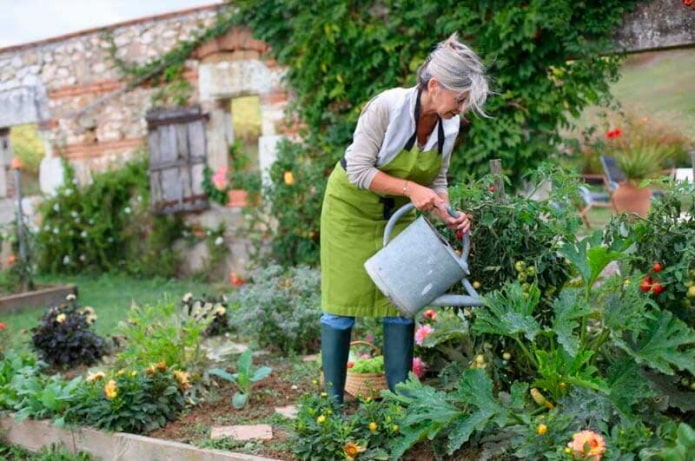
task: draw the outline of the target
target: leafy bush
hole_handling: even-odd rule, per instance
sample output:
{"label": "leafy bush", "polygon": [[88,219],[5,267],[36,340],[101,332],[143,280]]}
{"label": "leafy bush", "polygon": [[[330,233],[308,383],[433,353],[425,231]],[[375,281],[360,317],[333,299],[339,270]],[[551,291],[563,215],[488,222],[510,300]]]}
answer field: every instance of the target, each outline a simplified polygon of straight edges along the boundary
{"label": "leafy bush", "polygon": [[163,426],[169,421],[174,420],[184,406],[184,391],[190,386],[187,373],[160,363],[143,370],[137,370],[131,367],[107,374],[102,372],[93,374],[77,389],[73,404],[70,408],[66,417],[67,421],[107,430],[137,433],[146,433]]}
{"label": "leafy bush", "polygon": [[227,297],[223,295],[216,296],[204,295],[198,299],[191,293],[186,293],[181,300],[183,311],[196,320],[202,317],[209,323],[203,334],[206,336],[215,336],[220,335],[228,331],[229,327],[228,325],[229,319],[227,311]]}
{"label": "leafy bush", "polygon": [[59,188],[56,195],[42,203],[40,210],[43,217],[43,223],[37,235],[37,263],[40,272],[61,273],[106,272],[116,270],[139,276],[172,276],[175,272],[177,260],[176,252],[172,251],[173,242],[180,237],[183,226],[180,218],[172,216],[156,216],[149,212],[149,183],[147,162],[144,158],[129,162],[120,169],[94,175],[91,184],[78,188],[73,169],[66,162],[64,184]]}
{"label": "leafy bush", "polygon": [[116,360],[119,367],[145,367],[158,362],[184,370],[200,370],[205,358],[200,347],[205,332],[213,321],[216,306],[211,303],[200,304],[192,303],[190,313],[186,305],[181,306],[176,302],[165,299],[155,305],[131,306],[126,321],[119,323],[118,330],[125,338],[126,348],[118,354]]}
{"label": "leafy bush", "polygon": [[317,349],[320,332],[320,279],[318,270],[303,266],[285,269],[275,264],[255,271],[252,275],[253,283],[247,283],[234,295],[233,302],[239,306],[230,319],[230,325],[244,335],[249,337],[260,346],[278,349],[283,353],[300,353]]}
{"label": "leafy bush", "polygon": [[43,447],[38,454],[28,452],[28,451],[18,447],[10,447],[0,446],[0,459],[8,459],[12,461],[92,461],[93,459],[89,454],[81,452],[74,454],[66,449],[58,446]]}
{"label": "leafy bush", "polygon": [[324,392],[320,395],[309,394],[303,397],[300,403],[292,441],[292,448],[295,455],[299,460],[324,461],[343,459],[378,460],[388,459],[391,446],[400,436],[400,424],[404,415],[398,405],[384,403],[372,400],[360,401],[357,411],[343,416]]}
{"label": "leafy bush", "polygon": [[[494,189],[493,176],[487,176],[472,184],[451,188],[450,193],[452,206],[472,215],[471,251],[468,259],[472,282],[484,293],[499,289],[507,283],[517,280],[527,289],[533,282],[539,287],[546,303],[551,300],[568,279],[570,274],[569,267],[558,251],[563,245],[574,242],[576,232],[581,223],[573,204],[577,191],[575,178],[558,169],[545,166],[530,175],[530,184],[536,189],[542,186],[541,178],[551,186],[550,196],[544,200],[537,200],[514,194],[508,194],[502,197]],[[444,231],[452,243],[460,247],[461,243],[451,231]]]}
{"label": "leafy bush", "polygon": [[635,245],[629,256],[628,272],[647,274],[641,286],[659,306],[672,312],[691,326],[695,325],[695,256],[695,185],[682,183],[666,188],[663,195],[653,201],[648,218],[634,221],[625,215],[620,215],[610,222],[607,232],[609,239],[627,239]]}
{"label": "leafy bush", "polygon": [[[663,446],[664,442],[657,434],[669,420],[671,407],[693,417],[692,393],[674,387],[681,373],[695,373],[695,331],[668,311],[659,309],[639,288],[640,273],[625,281],[620,275],[598,282],[603,270],[612,261],[622,260],[629,241],[615,240],[610,246],[602,243],[602,234],[596,233],[580,242],[567,243],[559,250],[563,258],[570,262],[575,281],[563,287],[547,309],[541,305],[541,292],[534,283],[526,290],[518,280],[486,295],[486,306],[471,310],[468,321],[460,322],[458,331],[449,327],[448,334],[469,338],[461,342],[460,376],[448,379],[449,386],[439,389],[421,383],[414,378],[398,387],[399,394],[385,393],[387,400],[404,405],[406,416],[401,423],[403,437],[394,449],[393,457],[397,458],[419,440],[430,439],[440,454],[452,455],[467,446],[481,450],[488,458],[493,455],[511,459],[561,459],[564,451],[581,460],[584,438],[591,436],[602,449],[596,454],[618,459]],[[435,319],[423,344],[436,333],[440,326]]]}
{"label": "leafy bush", "polygon": [[94,309],[90,307],[80,308],[75,296],[71,294],[67,298],[65,304],[52,307],[39,319],[39,325],[31,329],[33,347],[38,353],[40,358],[53,366],[68,367],[85,364],[90,365],[98,361],[106,352],[107,344],[104,339],[91,330],[92,326],[97,318]]}

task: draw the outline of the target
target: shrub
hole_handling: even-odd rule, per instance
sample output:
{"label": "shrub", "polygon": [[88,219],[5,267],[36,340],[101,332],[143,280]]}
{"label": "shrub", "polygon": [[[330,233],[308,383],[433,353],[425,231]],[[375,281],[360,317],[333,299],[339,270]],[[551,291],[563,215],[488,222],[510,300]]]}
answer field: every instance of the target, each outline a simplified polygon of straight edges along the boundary
{"label": "shrub", "polygon": [[649,215],[645,219],[635,220],[626,215],[619,215],[608,225],[607,236],[609,240],[626,238],[635,245],[629,256],[628,273],[645,274],[642,287],[659,306],[672,312],[691,326],[695,325],[695,287],[695,248],[695,186],[682,183],[667,188],[661,197],[653,201]]}
{"label": "shrub", "polygon": [[108,374],[101,372],[90,375],[76,393],[74,403],[70,408],[66,417],[67,421],[87,425],[106,430],[136,433],[145,433],[163,426],[169,421],[173,420],[184,405],[184,391],[190,386],[187,373],[177,369],[168,367],[162,362],[144,369],[138,369],[131,367]]}
{"label": "shrub", "polygon": [[295,455],[300,460],[323,461],[343,459],[378,460],[389,459],[390,446],[399,439],[401,419],[405,416],[398,405],[370,400],[360,401],[357,410],[347,415],[341,414],[324,392],[320,395],[305,395],[301,400],[292,441],[292,448]]}
{"label": "shrub", "polygon": [[78,187],[73,169],[66,163],[64,184],[59,188],[55,196],[46,200],[40,207],[43,223],[37,235],[37,262],[39,271],[53,273],[74,273],[93,272],[98,273],[119,270],[136,276],[171,276],[175,273],[177,257],[172,248],[174,241],[181,236],[183,226],[180,217],[153,215],[149,210],[149,188],[148,167],[146,159],[142,158],[129,162],[119,169],[94,175],[91,183],[83,187]]}
{"label": "shrub", "polygon": [[[576,192],[576,183],[573,178],[560,170],[545,166],[530,175],[531,188],[536,189],[541,187],[541,178],[551,186],[550,196],[544,200],[537,200],[514,194],[508,194],[502,197],[494,189],[493,176],[487,176],[474,183],[451,188],[450,194],[452,206],[472,215],[471,251],[469,257],[470,277],[475,286],[479,286],[482,294],[499,289],[507,283],[519,280],[527,290],[535,282],[545,299],[549,302],[570,277],[570,268],[558,252],[562,245],[575,241],[575,233],[581,224],[573,203]],[[444,230],[450,241],[460,248],[461,242],[450,231]]]}
{"label": "shrub", "polygon": [[230,324],[239,332],[257,342],[259,346],[277,349],[284,353],[300,353],[317,349],[320,332],[320,280],[318,270],[303,266],[285,269],[275,264],[252,273],[252,283],[245,284],[234,296],[233,300],[239,307],[230,318]]}
{"label": "shrub", "polygon": [[216,336],[225,333],[228,329],[228,322],[229,317],[227,311],[227,297],[223,295],[215,296],[204,295],[198,299],[191,293],[186,293],[181,300],[183,311],[196,320],[201,318],[210,323],[204,332],[204,336]]}
{"label": "shrub", "polygon": [[79,365],[90,365],[96,362],[105,354],[107,345],[104,339],[91,330],[96,318],[95,310],[90,307],[81,308],[73,294],[67,296],[65,304],[52,307],[39,319],[39,325],[31,329],[32,333],[32,343],[40,358],[53,366],[68,367]]}
{"label": "shrub", "polygon": [[204,333],[212,323],[215,307],[212,303],[200,304],[198,310],[189,312],[177,302],[164,299],[157,304],[141,306],[133,305],[129,311],[126,321],[119,323],[118,330],[125,338],[126,348],[118,354],[116,361],[119,366],[146,367],[154,363],[162,362],[169,366],[173,366],[183,370],[199,370],[205,358],[200,346]]}

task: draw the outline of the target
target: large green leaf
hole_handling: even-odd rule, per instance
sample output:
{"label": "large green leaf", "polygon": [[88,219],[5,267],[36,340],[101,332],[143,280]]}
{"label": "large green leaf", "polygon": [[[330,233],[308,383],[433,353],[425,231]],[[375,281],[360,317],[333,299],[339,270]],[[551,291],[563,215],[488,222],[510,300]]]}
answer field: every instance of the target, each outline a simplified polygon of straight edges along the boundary
{"label": "large green leaf", "polygon": [[482,369],[470,369],[465,372],[462,378],[461,385],[456,396],[462,401],[467,403],[475,409],[468,415],[460,415],[453,421],[448,436],[447,451],[450,455],[462,446],[476,430],[481,431],[491,422],[496,421],[500,426],[507,415],[507,411],[497,400],[492,393],[493,382]]}
{"label": "large green leaf", "polygon": [[553,321],[553,330],[557,337],[558,343],[562,345],[567,353],[572,357],[576,357],[580,344],[580,338],[573,333],[581,325],[577,320],[590,314],[593,310],[581,297],[581,291],[577,289],[573,289],[567,288],[562,291],[560,295],[553,304],[553,308],[555,315]]}
{"label": "large green leaf", "polygon": [[481,333],[486,333],[514,337],[521,333],[531,342],[542,329],[532,315],[534,309],[538,304],[540,293],[536,286],[532,285],[527,294],[519,283],[508,284],[502,291],[494,291],[485,297],[486,306],[478,309],[473,327],[474,331]]}
{"label": "large green leaf", "polygon": [[614,342],[631,355],[638,363],[642,363],[663,373],[670,375],[674,374],[675,369],[688,371],[695,375],[695,335],[695,331],[683,322],[667,311],[662,312],[650,313],[646,315],[646,330],[637,336],[637,340],[629,341],[617,338]]}
{"label": "large green leaf", "polygon": [[611,262],[618,259],[622,256],[622,252],[614,251],[601,245],[602,237],[601,232],[597,232],[574,245],[567,245],[561,248],[560,252],[573,264],[581,276],[585,284],[591,288],[605,267]]}
{"label": "large green leaf", "polygon": [[539,350],[535,351],[538,364],[538,372],[540,376],[534,382],[534,386],[548,389],[556,399],[563,394],[561,382],[608,393],[609,389],[598,373],[598,369],[590,363],[594,352],[587,350],[580,350],[573,356],[563,349],[550,350],[552,351]]}

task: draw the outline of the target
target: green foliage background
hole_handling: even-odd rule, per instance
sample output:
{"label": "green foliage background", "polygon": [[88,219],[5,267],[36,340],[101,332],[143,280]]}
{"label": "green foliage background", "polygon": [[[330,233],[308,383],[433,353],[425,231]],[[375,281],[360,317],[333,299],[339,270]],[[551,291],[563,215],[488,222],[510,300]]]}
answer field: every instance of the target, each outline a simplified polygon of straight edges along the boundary
{"label": "green foliage background", "polygon": [[416,69],[437,43],[455,32],[481,56],[487,65],[494,94],[487,104],[489,119],[476,118],[462,123],[461,140],[453,156],[450,172],[452,183],[486,173],[488,159],[500,157],[506,174],[516,183],[524,170],[532,169],[555,152],[562,141],[558,131],[585,107],[608,99],[609,82],[617,80],[620,55],[609,55],[613,46],[612,32],[639,0],[573,1],[569,0],[516,2],[496,0],[457,2],[451,0],[321,1],[307,3],[299,0],[235,0],[238,22],[250,27],[256,37],[268,42],[277,61],[288,68],[286,82],[295,94],[295,115],[306,127],[300,148],[285,144],[279,150],[277,163],[293,165],[298,183],[312,179],[311,197],[302,197],[309,205],[306,213],[296,214],[296,199],[281,190],[295,186],[282,183],[282,174],[271,174],[275,186],[267,192],[278,225],[277,233],[282,239],[272,243],[271,254],[283,264],[318,262],[318,247],[306,229],[318,230],[317,196],[322,196],[325,180],[316,182],[317,176],[327,174],[348,145],[361,108],[370,99],[385,88],[414,85]]}

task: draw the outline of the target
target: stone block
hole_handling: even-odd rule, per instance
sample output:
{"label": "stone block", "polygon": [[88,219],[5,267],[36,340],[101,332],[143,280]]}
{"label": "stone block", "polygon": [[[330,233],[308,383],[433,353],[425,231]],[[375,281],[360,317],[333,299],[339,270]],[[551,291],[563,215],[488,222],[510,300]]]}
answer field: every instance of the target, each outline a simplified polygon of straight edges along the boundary
{"label": "stone block", "polygon": [[272,439],[272,427],[264,424],[257,425],[244,425],[228,426],[212,427],[210,439],[226,438],[225,437],[240,441],[251,440],[268,440]]}

